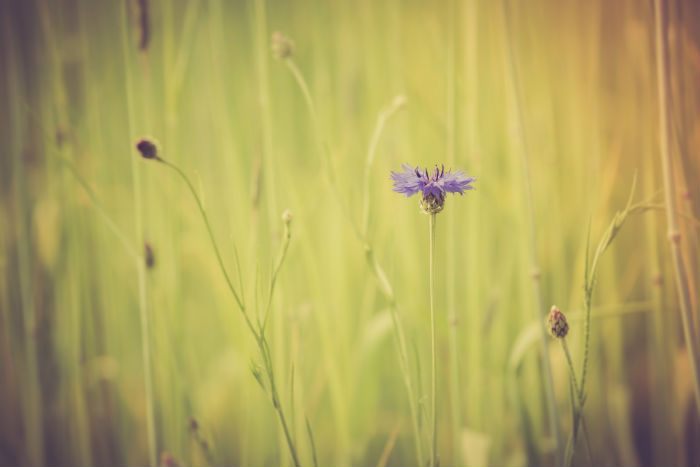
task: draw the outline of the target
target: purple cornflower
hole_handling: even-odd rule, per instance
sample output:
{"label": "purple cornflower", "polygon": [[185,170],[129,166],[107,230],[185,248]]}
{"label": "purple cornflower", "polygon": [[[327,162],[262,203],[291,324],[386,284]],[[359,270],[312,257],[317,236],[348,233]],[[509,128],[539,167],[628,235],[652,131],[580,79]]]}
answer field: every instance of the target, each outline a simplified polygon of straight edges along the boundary
{"label": "purple cornflower", "polygon": [[451,169],[445,174],[444,165],[440,168],[436,167],[432,173],[425,169],[415,168],[407,164],[402,164],[403,172],[391,172],[391,177],[394,182],[394,191],[403,194],[409,197],[419,192],[422,192],[421,209],[427,214],[435,214],[441,211],[444,206],[446,193],[457,193],[462,194],[467,190],[475,189],[471,184],[477,179],[466,175],[460,168],[453,173]]}

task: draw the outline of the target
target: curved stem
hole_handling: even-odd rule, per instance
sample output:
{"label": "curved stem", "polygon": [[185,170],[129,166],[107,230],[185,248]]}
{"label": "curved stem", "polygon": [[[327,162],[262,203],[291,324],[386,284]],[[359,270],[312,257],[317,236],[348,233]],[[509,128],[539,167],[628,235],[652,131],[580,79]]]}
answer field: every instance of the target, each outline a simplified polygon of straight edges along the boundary
{"label": "curved stem", "polygon": [[278,415],[285,437],[287,443],[295,466],[299,467],[300,465],[296,448],[292,439],[290,433],[281,405],[276,387],[276,386],[269,348],[267,341],[264,335],[261,335],[257,340],[260,351],[263,357],[270,387],[270,394],[273,405]]}
{"label": "curved stem", "polygon": [[434,305],[434,261],[435,239],[435,232],[436,214],[431,214],[429,222],[429,236],[430,240],[429,255],[429,283],[430,305],[431,331],[432,376],[431,374],[432,384],[432,423],[431,421],[432,429],[431,454],[430,467],[437,467],[437,384],[436,369],[437,365],[436,348],[436,335]]}
{"label": "curved stem", "polygon": [[270,284],[268,298],[263,318],[263,322],[260,329],[260,335],[264,334],[267,325],[272,298],[279,271],[288,251],[291,235],[289,224],[285,223],[283,240],[277,262],[273,271]]}
{"label": "curved stem", "polygon": [[165,160],[159,159],[159,161],[175,171],[185,182],[194,198],[209,233],[211,243],[218,261],[221,270],[224,276],[228,286],[238,306],[241,311],[250,330],[257,339],[258,334],[248,316],[244,304],[237,293],[224,265],[223,260],[217,245],[212,229],[205,211],[200,199],[193,185],[185,173],[177,166]]}

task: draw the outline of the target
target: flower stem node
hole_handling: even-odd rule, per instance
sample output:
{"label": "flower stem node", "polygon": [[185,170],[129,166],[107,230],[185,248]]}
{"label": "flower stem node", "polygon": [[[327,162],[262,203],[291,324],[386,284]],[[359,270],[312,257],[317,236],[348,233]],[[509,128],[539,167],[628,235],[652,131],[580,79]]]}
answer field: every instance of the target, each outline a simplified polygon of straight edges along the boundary
{"label": "flower stem node", "polygon": [[272,34],[271,41],[271,48],[273,56],[277,59],[282,60],[286,59],[292,56],[294,49],[294,42],[288,37],[284,34],[278,31],[277,31]]}
{"label": "flower stem node", "polygon": [[564,314],[557,307],[553,305],[550,311],[548,319],[548,331],[552,337],[561,339],[565,337],[568,333],[569,327],[567,320]]}

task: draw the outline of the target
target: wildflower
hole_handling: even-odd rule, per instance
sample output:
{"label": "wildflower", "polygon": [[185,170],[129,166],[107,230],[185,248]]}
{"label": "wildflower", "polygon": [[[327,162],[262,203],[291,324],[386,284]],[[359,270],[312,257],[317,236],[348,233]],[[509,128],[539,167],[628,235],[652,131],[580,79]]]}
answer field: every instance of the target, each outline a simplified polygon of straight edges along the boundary
{"label": "wildflower", "polygon": [[136,142],[136,149],[140,152],[142,157],[146,159],[150,159],[161,160],[158,154],[158,144],[153,140],[146,138],[142,138]]}
{"label": "wildflower", "polygon": [[474,189],[472,184],[476,179],[467,175],[460,169],[454,172],[450,169],[446,174],[442,164],[441,168],[436,167],[432,173],[426,169],[414,168],[407,164],[402,165],[403,172],[391,172],[391,177],[394,182],[394,191],[403,194],[409,197],[419,192],[422,192],[421,208],[425,214],[436,214],[443,210],[446,193],[457,193],[461,195],[464,191]]}
{"label": "wildflower", "polygon": [[557,307],[553,305],[550,312],[548,319],[548,329],[551,336],[555,338],[563,338],[567,335],[569,328],[567,320],[564,314]]}
{"label": "wildflower", "polygon": [[284,34],[278,31],[273,33],[271,40],[271,47],[273,55],[276,59],[283,60],[288,58],[292,55],[294,48],[294,42],[288,37]]}

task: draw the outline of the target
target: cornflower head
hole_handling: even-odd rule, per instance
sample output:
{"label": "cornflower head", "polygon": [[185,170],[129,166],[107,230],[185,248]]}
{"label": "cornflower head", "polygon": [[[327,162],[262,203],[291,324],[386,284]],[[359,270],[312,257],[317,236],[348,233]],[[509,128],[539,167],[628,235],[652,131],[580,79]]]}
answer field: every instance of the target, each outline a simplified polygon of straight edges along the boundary
{"label": "cornflower head", "polygon": [[440,167],[436,166],[433,172],[403,163],[401,172],[391,172],[391,177],[394,182],[394,191],[403,194],[409,197],[421,191],[422,196],[420,202],[421,210],[427,214],[436,214],[443,210],[446,193],[458,193],[462,195],[465,191],[474,189],[472,183],[476,180],[473,176],[468,176],[460,169],[453,172],[450,168],[446,174],[444,164]]}

